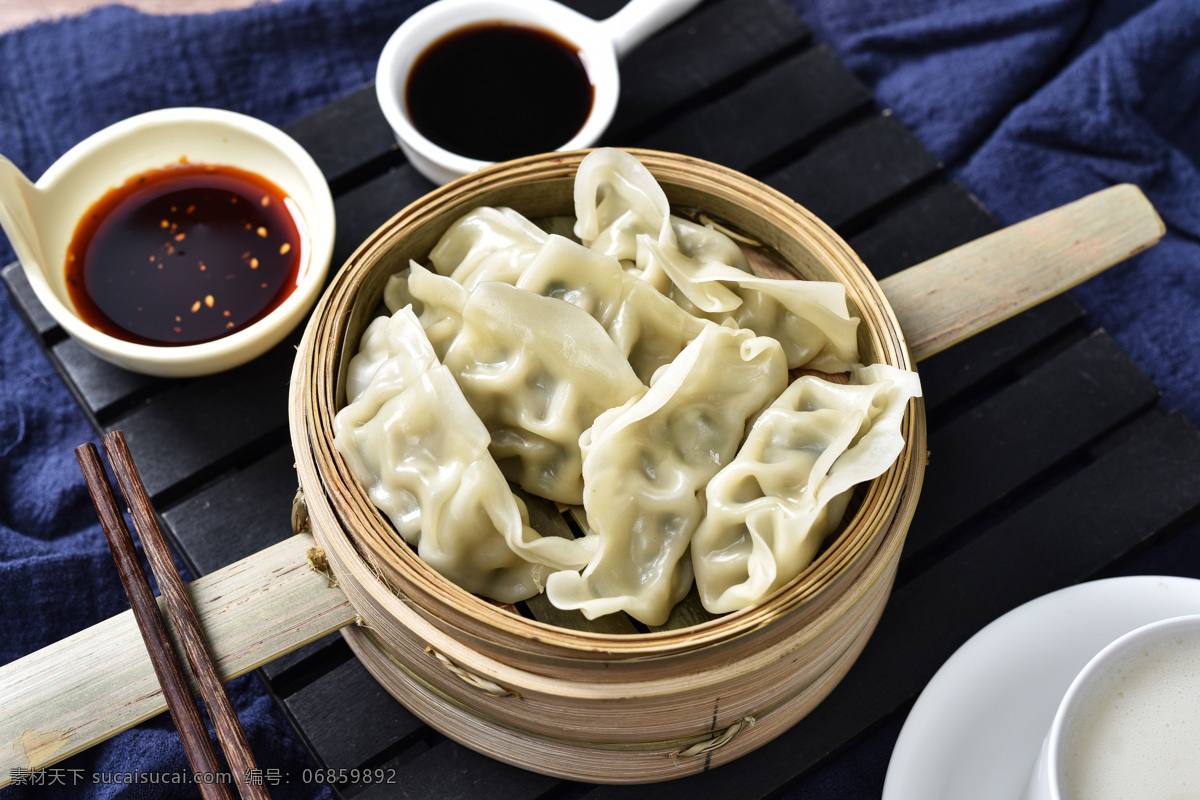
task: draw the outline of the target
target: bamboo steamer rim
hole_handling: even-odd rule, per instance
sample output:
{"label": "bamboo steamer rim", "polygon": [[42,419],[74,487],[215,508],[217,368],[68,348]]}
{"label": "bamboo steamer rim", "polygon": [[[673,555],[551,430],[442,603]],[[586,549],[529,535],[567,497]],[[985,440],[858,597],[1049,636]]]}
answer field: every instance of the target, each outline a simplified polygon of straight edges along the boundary
{"label": "bamboo steamer rim", "polygon": [[[368,564],[385,554],[404,583],[403,594],[420,609],[454,628],[493,633],[502,645],[517,649],[529,645],[585,657],[590,654],[623,658],[654,658],[710,646],[752,632],[802,607],[838,581],[861,558],[873,557],[890,524],[907,524],[922,480],[925,460],[925,425],[922,401],[912,402],[901,424],[906,446],[895,463],[868,486],[860,507],[842,533],[799,575],[759,604],[688,628],[633,634],[610,634],[565,629],[520,616],[461,589],[431,569],[392,533],[389,522],[371,503],[333,444],[333,418],[338,408],[342,366],[357,349],[362,330],[378,302],[383,280],[377,272],[381,260],[398,264],[387,276],[407,265],[408,257],[423,261],[429,252],[402,252],[408,239],[428,226],[442,224],[429,248],[454,219],[481,205],[510,205],[503,198],[533,185],[573,181],[580,162],[591,150],[541,154],[495,165],[438,188],[410,204],[373,232],[349,257],[319,301],[301,341],[290,389],[290,428],[298,459],[306,453],[322,486],[303,487],[310,500],[330,504],[342,523],[379,551],[374,555],[358,550]],[[729,220],[729,210],[752,210],[748,217],[729,221],[783,255],[798,243],[840,280],[862,322],[860,329],[877,361],[912,371],[913,362],[899,324],[877,282],[847,244],[815,215],[778,191],[735,170],[689,156],[642,149],[628,149],[657,179],[673,204],[703,196],[721,209],[704,209]],[[348,334],[352,322],[359,322],[359,329]]]}

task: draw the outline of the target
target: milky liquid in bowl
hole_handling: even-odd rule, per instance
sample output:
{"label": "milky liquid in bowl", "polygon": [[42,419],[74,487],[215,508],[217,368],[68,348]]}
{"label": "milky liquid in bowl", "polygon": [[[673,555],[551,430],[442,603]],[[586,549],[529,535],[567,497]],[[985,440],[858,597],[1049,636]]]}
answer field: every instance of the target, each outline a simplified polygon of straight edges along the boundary
{"label": "milky liquid in bowl", "polygon": [[1200,624],[1127,649],[1097,677],[1066,725],[1060,751],[1064,800],[1103,799],[1140,800],[1144,798],[1187,800],[1200,797]]}

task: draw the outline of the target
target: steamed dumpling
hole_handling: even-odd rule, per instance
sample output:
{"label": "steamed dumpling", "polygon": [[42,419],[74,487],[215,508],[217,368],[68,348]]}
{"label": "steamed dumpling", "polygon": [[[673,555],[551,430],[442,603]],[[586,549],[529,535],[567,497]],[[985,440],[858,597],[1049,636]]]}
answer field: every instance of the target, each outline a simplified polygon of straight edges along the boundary
{"label": "steamed dumpling", "polygon": [[910,399],[922,393],[917,374],[882,364],[853,370],[851,385],[841,385],[810,376],[799,378],[755,420],[739,453],[708,483],[706,516],[693,537],[691,554],[697,586],[704,607],[714,614],[738,610],[761,600],[800,573],[810,563],[823,539],[840,522],[853,487],[883,474],[902,451],[901,420]]}
{"label": "steamed dumpling", "polygon": [[[709,322],[689,313],[651,286],[622,269],[616,261],[559,236],[550,236],[536,258],[526,267],[514,285],[518,288],[571,303],[599,322],[642,382],[647,385],[656,370],[671,361]],[[470,292],[453,279],[437,275],[412,261],[409,269],[390,278],[384,288],[384,303],[391,312],[410,305],[418,310],[419,318],[439,359],[462,329],[462,311]]]}
{"label": "steamed dumpling", "polygon": [[641,381],[648,384],[656,371],[670,362],[697,336],[707,323],[688,313],[647,283],[624,270],[615,258],[592,250],[560,236],[550,236],[542,250],[517,281],[518,287],[538,294],[563,300],[582,309],[599,322],[626,358]]}
{"label": "steamed dumpling", "polygon": [[[374,414],[386,399],[400,391],[437,363],[437,358],[419,322],[410,308],[404,308],[389,317],[378,317],[369,324],[361,339],[359,350],[349,363],[347,377],[347,400],[369,416]],[[364,402],[358,402],[369,387],[379,396]]]}
{"label": "steamed dumpling", "polygon": [[583,482],[579,438],[600,413],[643,393],[646,388],[602,327],[588,314],[572,304],[496,282],[481,282],[470,292],[459,292],[444,285],[450,280],[434,276],[414,264],[408,282],[409,292],[424,305],[423,320],[445,332],[457,327],[452,337],[437,336],[445,365],[450,369],[467,399],[491,435],[491,453],[507,476],[527,491],[557,502],[576,504],[582,502]]}
{"label": "steamed dumpling", "polygon": [[[909,398],[921,393],[914,373],[859,365],[857,325],[841,283],[764,278],[752,273],[740,246],[721,231],[673,216],[664,191],[642,163],[624,151],[600,148],[583,159],[574,184],[574,227],[541,228],[509,208],[476,208],[451,225],[430,254],[431,270],[415,263],[388,282],[382,298],[393,316],[372,322],[346,375],[348,404],[338,416],[338,445],[374,500],[424,559],[469,590],[500,599],[527,597],[549,569],[545,588],[552,604],[594,617],[622,610],[650,625],[661,624],[695,579],[706,608],[720,614],[758,602],[802,571],[843,514],[853,486],[885,472],[903,446],[899,425]],[[592,535],[576,540],[540,536],[527,525],[525,506],[509,492],[505,478],[546,499],[584,507]],[[787,369],[852,373],[851,387],[803,377],[787,388]]]}
{"label": "steamed dumpling", "polygon": [[[418,555],[434,568],[466,589],[509,603],[540,592],[545,568],[515,554],[505,538],[524,539],[527,519],[486,450],[487,434],[444,367],[438,366],[418,321],[407,307],[392,317],[374,321],[364,334],[363,346],[349,367],[350,401],[335,417],[335,444],[374,504],[387,515],[402,538],[417,549]],[[455,426],[444,425],[442,413],[453,415]]]}
{"label": "steamed dumpling", "polygon": [[783,280],[753,276],[740,248],[724,233],[671,215],[666,195],[647,169],[630,154],[614,149],[599,149],[581,161],[575,185],[576,233],[586,247],[620,260],[629,271],[672,299],[694,316],[747,329],[777,339],[784,348],[790,368],[804,367],[829,372],[843,372],[859,364],[856,319],[850,315],[844,287],[838,282]]}
{"label": "steamed dumpling", "polygon": [[441,238],[430,254],[429,259],[437,273],[450,277],[468,289],[485,280],[513,283],[545,242],[547,234],[512,208],[481,207],[473,210],[454,223]]}
{"label": "steamed dumpling", "polygon": [[672,248],[653,241],[645,243],[651,259],[672,281],[671,297],[694,315],[722,323],[727,321],[781,342],[791,368],[807,368],[833,373],[847,371],[859,364],[857,336],[858,319],[850,315],[844,286],[838,282],[777,279],[752,275],[739,248],[721,232],[683,220],[672,219],[678,247]]}
{"label": "steamed dumpling", "polygon": [[515,497],[488,450],[489,436],[447,369],[437,363],[416,316],[406,306],[391,317],[374,320],[365,333],[359,354],[351,362],[348,378],[357,388],[334,420],[335,445],[376,507],[386,514],[400,536],[433,568],[468,590],[505,602],[515,602],[540,592],[548,569],[579,568],[590,554],[583,543],[541,535],[529,527],[525,505]]}
{"label": "steamed dumpling", "polygon": [[390,277],[384,287],[383,298],[384,304],[393,314],[405,307],[411,307],[417,315],[426,337],[439,358],[443,357],[447,349],[462,328],[462,309],[466,303],[468,292],[462,285],[447,277],[436,275],[415,262],[410,262],[409,269]]}
{"label": "steamed dumpling", "polygon": [[692,535],[704,514],[703,490],[711,477],[734,457],[749,420],[783,391],[787,378],[783,354],[777,342],[751,333],[710,324],[657,378],[645,395],[602,415],[580,441],[584,451],[585,510],[599,547],[583,572],[554,572],[547,581],[547,597],[559,608],[580,609],[589,619],[621,610],[649,625],[663,624],[674,605],[690,590],[691,570],[686,554]]}
{"label": "steamed dumpling", "polygon": [[[384,404],[378,413],[362,424],[339,433],[334,442],[342,453],[358,453],[349,460],[373,503],[387,515],[405,541],[414,546],[420,558],[462,588],[505,602],[515,602],[540,592],[545,568],[518,555],[509,547],[506,536],[527,527],[527,520],[487,451],[487,432],[469,412],[448,371],[441,365],[418,377],[414,383]],[[454,426],[441,424],[440,415],[454,415]]]}
{"label": "steamed dumpling", "polygon": [[577,171],[573,195],[576,217],[575,234],[584,245],[595,251],[641,267],[638,257],[639,239],[644,236],[656,240],[671,238],[669,204],[665,194],[648,170],[630,154],[618,149],[604,148],[595,151],[585,157]]}

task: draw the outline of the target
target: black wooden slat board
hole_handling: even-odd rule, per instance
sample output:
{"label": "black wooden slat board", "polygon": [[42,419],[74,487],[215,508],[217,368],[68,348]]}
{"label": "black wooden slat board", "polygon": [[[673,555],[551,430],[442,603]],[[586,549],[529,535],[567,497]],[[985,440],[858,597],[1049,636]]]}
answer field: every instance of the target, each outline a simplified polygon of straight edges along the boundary
{"label": "black wooden slat board", "polygon": [[611,129],[617,138],[627,140],[656,120],[671,119],[682,109],[746,75],[754,68],[797,48],[809,38],[809,30],[783,2],[754,0],[721,0],[708,3],[680,22],[656,36],[654,45],[635,49],[621,66],[622,84],[620,101]]}
{"label": "black wooden slat board", "polygon": [[555,790],[561,782],[548,777],[494,761],[447,740],[442,740],[434,745],[417,760],[406,759],[402,756],[385,763],[385,768],[396,767],[397,773],[395,784],[369,787],[356,796],[365,800],[427,800],[432,797],[441,800],[476,800],[480,798],[503,798],[507,800],[533,800]]}
{"label": "black wooden slat board", "polygon": [[258,550],[245,534],[244,530],[269,530],[279,525],[279,509],[289,507],[297,490],[292,449],[286,445],[281,445],[260,459],[250,463],[168,509],[162,516],[184,547],[187,559],[203,575],[252,554]]}
{"label": "black wooden slat board", "polygon": [[907,553],[915,553],[945,537],[972,515],[989,508],[1020,487],[1036,481],[1048,470],[1077,452],[1095,438],[1150,406],[1157,398],[1157,389],[1105,334],[1099,332],[1083,340],[1021,380],[1008,386],[929,434],[930,469],[907,544]]}
{"label": "black wooden slat board", "polygon": [[[310,746],[322,753],[329,764],[362,763],[364,756],[369,761],[407,739],[416,737],[427,728],[379,685],[358,661],[351,659],[286,699],[285,704],[293,717],[305,730]],[[377,723],[369,728],[339,725],[339,719],[357,719],[363,716],[371,716]]]}
{"label": "black wooden slat board", "polygon": [[[894,730],[899,716],[952,651],[990,620],[1031,598],[1111,570],[1140,547],[1197,518],[1200,507],[1200,435],[1189,421],[1156,408],[1157,388],[1104,332],[1088,330],[1081,308],[1061,296],[922,363],[932,458],[891,601],[861,658],[835,692],[808,717],[764,748],[710,774],[646,787],[593,787],[562,782],[490,760],[433,733],[374,683],[337,634],[269,663],[257,673],[321,766],[396,768],[399,785],[335,785],[342,797],[690,797],[724,792],[740,798],[782,797],[817,766],[874,730]],[[844,235],[879,278],[994,230],[997,223],[963,187],[942,177],[938,163],[895,117],[876,109],[868,92],[779,0],[718,0],[704,5],[627,58],[619,113],[605,143],[682,151],[748,171],[805,204]],[[99,432],[122,428],[178,552],[193,574],[205,574],[289,535],[290,506],[296,483],[287,435],[286,394],[295,338],[243,369],[197,380],[171,381],[135,376],[100,362],[67,338],[35,300],[18,266],[3,270],[11,297]],[[380,224],[431,187],[401,157],[375,102],[373,87],[367,86],[288,127],[322,167],[335,194],[338,217],[335,267]],[[613,13],[622,0],[577,0],[572,4],[595,17]]]}
{"label": "black wooden slat board", "polygon": [[[794,54],[721,97],[675,118],[671,123],[638,143],[650,148],[678,152],[721,163],[734,169],[746,171],[786,149],[801,146],[820,131],[829,129],[839,120],[870,106],[871,96],[864,86],[841,64],[827,47],[822,46]],[[754,129],[754,137],[729,134],[747,129]]]}
{"label": "black wooden slat board", "polygon": [[882,204],[933,176],[938,168],[938,163],[893,115],[878,115],[855,121],[818,144],[804,157],[765,176],[766,183],[795,199],[837,230],[843,229],[876,210]]}
{"label": "black wooden slat board", "polygon": [[162,383],[159,379],[124,370],[95,358],[74,339],[68,338],[53,346],[53,357],[71,377],[72,386],[83,407],[90,411],[95,424],[114,415],[119,408],[128,406],[141,393],[151,392]]}

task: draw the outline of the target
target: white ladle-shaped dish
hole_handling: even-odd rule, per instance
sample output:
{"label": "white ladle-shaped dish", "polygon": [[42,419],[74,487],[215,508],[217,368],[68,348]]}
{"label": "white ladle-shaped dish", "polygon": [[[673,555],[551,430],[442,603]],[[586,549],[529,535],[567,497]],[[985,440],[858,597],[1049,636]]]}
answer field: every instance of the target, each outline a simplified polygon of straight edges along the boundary
{"label": "white ladle-shaped dish", "polygon": [[[410,16],[391,36],[383,50],[377,66],[376,89],[378,103],[408,161],[424,176],[439,186],[492,163],[456,154],[432,142],[413,125],[405,97],[409,73],[427,48],[450,33],[475,24],[494,21],[521,24],[545,30],[576,46],[594,90],[591,110],[579,131],[557,149],[563,151],[592,147],[608,127],[617,108],[620,86],[618,61],[653,34],[697,6],[700,0],[633,0],[612,16],[599,22],[553,0],[439,0]],[[479,124],[486,127],[490,121],[481,118]]]}
{"label": "white ladle-shaped dish", "polygon": [[[225,370],[249,361],[277,344],[300,323],[322,290],[332,252],[335,225],[332,198],[325,178],[309,154],[283,131],[254,118],[228,111],[200,108],[174,108],[149,112],[119,122],[78,143],[55,163],[33,184],[10,161],[0,156],[0,220],[37,298],[55,320],[79,343],[104,360],[135,372],[168,377],[198,376]],[[66,256],[77,225],[89,208],[109,190],[146,171],[182,161],[238,167],[272,181],[294,204],[293,212],[306,230],[301,230],[302,264],[296,287],[284,301],[262,319],[227,336],[197,345],[161,346],[132,343],[101,332],[81,318],[69,296],[66,283]]]}

